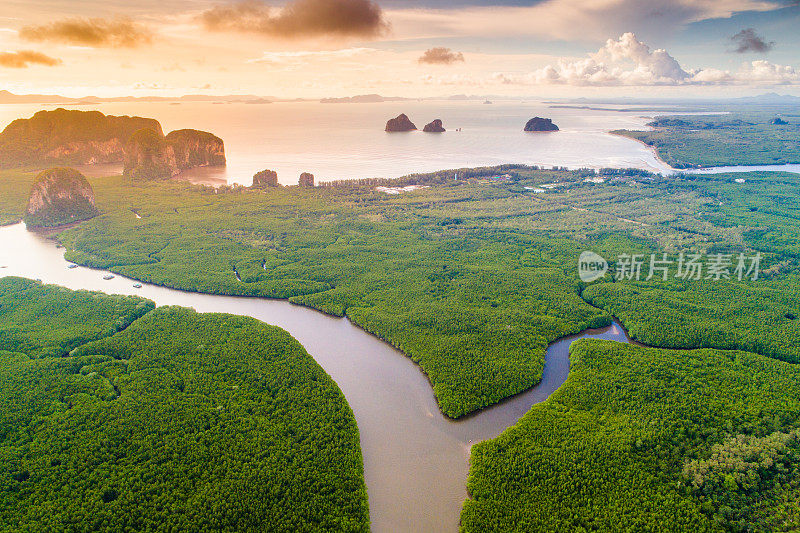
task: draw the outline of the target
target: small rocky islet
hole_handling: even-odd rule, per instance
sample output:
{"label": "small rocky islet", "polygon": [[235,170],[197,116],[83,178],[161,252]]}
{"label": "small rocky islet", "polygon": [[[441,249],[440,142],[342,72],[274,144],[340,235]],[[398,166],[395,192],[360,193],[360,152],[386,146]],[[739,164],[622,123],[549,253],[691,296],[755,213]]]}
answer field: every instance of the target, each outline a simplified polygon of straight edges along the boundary
{"label": "small rocky islet", "polygon": [[423,132],[432,133],[441,133],[446,131],[444,127],[441,119],[436,119],[429,123],[423,128]]}
{"label": "small rocky islet", "polygon": [[[386,132],[402,132],[417,131],[416,125],[411,121],[407,115],[403,113],[394,118],[388,120],[385,129]],[[546,132],[559,131],[559,127],[553,123],[552,119],[539,117],[534,117],[527,122],[524,128],[525,132]],[[436,119],[425,125],[422,131],[426,133],[441,133],[447,130],[444,128],[442,119]]]}
{"label": "small rocky islet", "polygon": [[[417,131],[418,129],[416,125],[411,121],[407,115],[403,113],[394,118],[388,120],[385,129],[386,132],[402,132]],[[425,125],[422,131],[428,133],[439,133],[447,131],[444,129],[442,119],[436,119]]]}
{"label": "small rocky islet", "polygon": [[401,114],[396,117],[387,121],[385,129],[386,132],[402,132],[415,131],[418,129],[416,126],[409,118],[406,114]]}
{"label": "small rocky islet", "polygon": [[559,131],[559,127],[551,121],[553,119],[538,117],[534,117],[527,122],[524,128],[524,132],[544,132]]}

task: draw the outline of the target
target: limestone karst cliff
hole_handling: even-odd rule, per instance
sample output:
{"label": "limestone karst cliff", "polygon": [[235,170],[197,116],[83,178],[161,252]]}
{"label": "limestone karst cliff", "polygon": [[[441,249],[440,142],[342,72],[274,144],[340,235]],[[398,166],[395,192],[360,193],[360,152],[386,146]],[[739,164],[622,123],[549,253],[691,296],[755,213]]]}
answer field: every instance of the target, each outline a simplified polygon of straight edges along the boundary
{"label": "limestone karst cliff", "polygon": [[124,175],[136,180],[152,180],[170,178],[192,168],[208,166],[224,166],[226,162],[223,141],[211,133],[189,129],[173,131],[165,137],[159,132],[149,129],[142,129],[133,134],[125,146]]}
{"label": "limestone karst cliff", "polygon": [[167,142],[163,135],[151,129],[145,128],[134,133],[129,140],[125,148],[124,167],[124,175],[135,180],[154,180],[172,177],[179,172],[174,150]]}
{"label": "limestone karst cliff", "polygon": [[167,144],[173,148],[177,165],[180,170],[208,166],[224,166],[226,162],[223,140],[208,132],[190,129],[183,129],[170,132],[166,137]]}
{"label": "limestone karst cliff", "polygon": [[95,204],[93,189],[85,177],[75,169],[67,168],[53,168],[42,172],[38,175],[32,187],[24,217],[26,224],[29,228],[58,226],[91,218],[99,214]]}
{"label": "limestone karst cliff", "polygon": [[52,111],[40,111],[28,119],[16,119],[0,133],[0,168],[102,164],[123,162],[124,146],[133,133],[143,128],[149,128],[161,134],[161,126],[158,121],[149,118],[105,115],[97,111],[64,110],[60,108]]}

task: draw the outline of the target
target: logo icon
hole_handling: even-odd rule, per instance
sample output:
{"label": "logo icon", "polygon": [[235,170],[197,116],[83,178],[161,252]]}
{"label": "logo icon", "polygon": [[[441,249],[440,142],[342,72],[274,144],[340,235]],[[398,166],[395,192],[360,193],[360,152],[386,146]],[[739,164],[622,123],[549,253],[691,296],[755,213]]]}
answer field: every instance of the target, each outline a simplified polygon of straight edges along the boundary
{"label": "logo icon", "polygon": [[605,276],[609,268],[606,260],[601,256],[591,251],[583,251],[579,258],[579,277],[582,281],[587,283],[595,281]]}

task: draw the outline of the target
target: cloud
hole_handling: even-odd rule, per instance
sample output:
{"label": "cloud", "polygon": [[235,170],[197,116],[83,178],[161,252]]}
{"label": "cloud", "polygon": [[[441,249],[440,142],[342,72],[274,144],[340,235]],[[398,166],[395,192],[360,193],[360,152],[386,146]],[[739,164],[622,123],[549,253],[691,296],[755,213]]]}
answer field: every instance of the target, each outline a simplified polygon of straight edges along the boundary
{"label": "cloud", "polygon": [[265,36],[285,39],[317,37],[350,38],[377,37],[386,33],[389,27],[381,8],[371,0],[294,0],[278,9],[256,0],[248,0],[234,5],[219,5],[202,13],[199,19],[209,31],[229,31],[260,34]]}
{"label": "cloud", "polygon": [[588,0],[579,3],[574,0],[545,0],[526,6],[479,6],[448,9],[425,9],[403,8],[387,10],[387,17],[391,20],[394,33],[406,39],[421,38],[471,36],[530,36],[540,40],[578,40],[584,42],[601,41],[609,36],[631,31],[647,39],[661,39],[672,35],[691,23],[712,19],[729,18],[740,12],[766,12],[786,7],[786,3],[776,0]]}
{"label": "cloud", "polygon": [[765,60],[757,60],[745,65],[737,72],[736,77],[738,81],[747,82],[773,84],[791,84],[800,82],[800,74],[794,67],[783,65],[774,64]]}
{"label": "cloud", "polygon": [[0,53],[0,66],[10,68],[26,68],[32,65],[55,66],[59,65],[63,62],[60,60],[35,51],[25,50],[16,52],[4,52]]}
{"label": "cloud", "polygon": [[690,74],[682,68],[678,61],[663,49],[652,50],[649,46],[638,40],[634,33],[625,33],[618,40],[608,39],[604,47],[585,58],[576,60],[560,59],[556,65],[549,65],[533,73],[533,79],[543,83],[556,83],[574,85],[672,85],[681,83],[690,78]]}
{"label": "cloud", "polygon": [[440,47],[435,47],[425,51],[423,55],[418,60],[419,63],[430,64],[438,64],[449,65],[459,61],[464,62],[464,55],[460,52],[453,52],[450,48]]}
{"label": "cloud", "polygon": [[46,41],[74,45],[97,47],[135,47],[152,42],[152,34],[149,29],[128,19],[123,18],[112,20],[100,18],[74,18],[54,22],[44,25],[23,27],[19,33],[20,38],[31,41],[41,42]]}
{"label": "cloud", "polygon": [[800,76],[794,67],[774,64],[763,60],[744,64],[735,72],[710,68],[691,70],[684,69],[676,59],[663,49],[652,49],[631,33],[626,33],[617,39],[609,39],[601,49],[580,59],[561,58],[555,63],[523,75],[495,73],[492,78],[495,83],[506,84],[558,84],[578,86],[666,86],[689,85],[757,84],[792,84],[800,82]]}
{"label": "cloud", "polygon": [[767,42],[760,36],[756,32],[754,28],[748,28],[742,30],[730,38],[731,40],[736,47],[734,51],[737,53],[745,53],[749,52],[760,53],[766,53],[772,50],[775,44],[774,42]]}

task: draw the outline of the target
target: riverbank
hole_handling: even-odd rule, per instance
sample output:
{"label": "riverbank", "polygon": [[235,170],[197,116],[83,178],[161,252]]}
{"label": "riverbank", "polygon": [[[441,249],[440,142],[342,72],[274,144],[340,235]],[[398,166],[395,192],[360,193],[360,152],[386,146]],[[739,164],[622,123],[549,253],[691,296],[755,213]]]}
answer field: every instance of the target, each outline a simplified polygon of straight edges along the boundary
{"label": "riverbank", "polygon": [[566,380],[569,370],[569,346],[575,339],[587,337],[628,340],[620,324],[559,340],[548,347],[542,379],[538,386],[457,422],[441,414],[427,378],[410,358],[345,319],[338,319],[284,301],[180,292],[142,282],[142,289],[133,289],[133,280],[120,276],[108,281],[101,279],[107,271],[82,268],[69,269],[61,250],[50,240],[29,232],[21,225],[0,229],[0,242],[5,253],[1,262],[7,266],[2,275],[23,275],[75,289],[88,289],[117,294],[134,294],[153,300],[159,305],[179,305],[193,308],[200,312],[221,312],[250,316],[285,329],[298,340],[339,386],[355,414],[360,433],[373,531],[456,531],[462,504],[467,496],[465,487],[470,449],[473,444],[496,436],[519,420],[533,404],[543,401]]}

